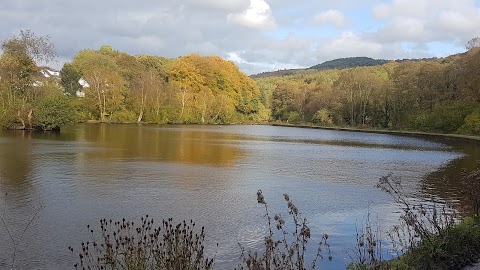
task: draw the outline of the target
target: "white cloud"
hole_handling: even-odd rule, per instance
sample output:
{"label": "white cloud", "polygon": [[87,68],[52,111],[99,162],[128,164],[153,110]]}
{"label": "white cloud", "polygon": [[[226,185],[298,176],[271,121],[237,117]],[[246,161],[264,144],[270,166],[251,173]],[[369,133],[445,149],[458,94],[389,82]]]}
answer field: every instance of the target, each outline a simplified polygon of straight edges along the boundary
{"label": "white cloud", "polygon": [[338,10],[334,9],[330,9],[319,14],[314,17],[314,22],[320,25],[331,24],[338,28],[340,28],[346,25],[347,24],[347,20],[342,12]]}
{"label": "white cloud", "polygon": [[213,0],[179,0],[184,2],[190,6],[194,8],[198,8],[217,9],[226,11],[231,12],[237,12],[241,11],[245,9],[249,6],[249,0],[227,0],[223,1]]}
{"label": "white cloud", "polygon": [[446,0],[439,0],[435,1],[425,0],[394,0],[389,3],[381,3],[373,7],[373,13],[376,18],[387,22],[385,26],[374,33],[371,33],[371,38],[380,42],[416,42],[421,43],[438,42],[454,42],[461,43],[479,34],[478,25],[480,25],[480,9],[473,0],[458,0],[454,1]]}
{"label": "white cloud", "polygon": [[275,20],[272,14],[269,4],[263,0],[250,0],[250,4],[248,8],[242,12],[238,13],[230,13],[227,17],[228,21],[237,24],[241,25],[246,27],[259,29],[264,30],[272,30],[275,26]]}
{"label": "white cloud", "polygon": [[479,14],[470,14],[462,13],[455,11],[444,11],[439,14],[437,22],[438,22],[436,26],[440,28],[445,30],[450,33],[459,33],[463,35],[471,35],[477,32],[478,34],[478,28],[480,21]]}
{"label": "white cloud", "polygon": [[429,33],[425,30],[426,24],[424,20],[413,18],[397,18],[392,20],[389,24],[379,31],[373,34],[375,40],[382,42],[412,41],[422,42],[426,42],[429,38]]}
{"label": "white cloud", "polygon": [[231,61],[238,65],[242,70],[246,70],[249,75],[258,73],[266,71],[271,71],[285,69],[295,69],[304,68],[306,67],[297,64],[274,61],[265,62],[263,61],[248,61],[241,56],[246,54],[245,50],[241,52],[229,52],[227,55],[227,60]]}
{"label": "white cloud", "polygon": [[425,18],[431,10],[429,10],[429,5],[431,4],[435,5],[443,0],[436,1],[434,2],[430,0],[394,0],[389,4],[385,3],[381,3],[374,6],[373,11],[374,16],[379,19],[388,19],[394,17],[404,17]]}
{"label": "white cloud", "polygon": [[234,52],[228,52],[227,55],[227,60],[229,60],[239,64],[243,64],[248,63],[245,59],[241,58],[238,53]]}
{"label": "white cloud", "polygon": [[[176,57],[190,53],[213,54],[234,60],[244,72],[250,74],[263,71],[295,67],[306,67],[339,57],[364,56],[393,59],[400,58],[443,56],[438,53],[455,53],[464,51],[464,44],[473,37],[480,35],[480,2],[472,0],[369,0],[360,1],[342,0],[329,1],[307,0],[291,1],[269,0],[146,0],[134,2],[127,0],[95,0],[73,1],[53,0],[43,1],[41,5],[31,0],[0,0],[0,41],[18,33],[20,29],[30,29],[38,35],[50,35],[57,48],[60,63],[71,58],[81,49],[97,49],[106,43],[116,49],[133,55],[146,53],[168,57]],[[343,30],[338,31],[318,26],[328,24]]]}
{"label": "white cloud", "polygon": [[345,31],[338,37],[332,40],[326,42],[322,42],[318,45],[317,50],[317,57],[325,61],[343,57],[365,56],[377,58],[382,55],[383,47],[382,45],[374,42],[368,41],[364,39],[360,36],[351,31]]}

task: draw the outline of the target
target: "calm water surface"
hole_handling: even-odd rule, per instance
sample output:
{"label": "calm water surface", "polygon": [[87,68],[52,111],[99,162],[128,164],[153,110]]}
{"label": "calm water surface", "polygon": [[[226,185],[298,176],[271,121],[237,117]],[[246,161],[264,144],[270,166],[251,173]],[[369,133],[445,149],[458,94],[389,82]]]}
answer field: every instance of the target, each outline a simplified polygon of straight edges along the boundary
{"label": "calm water surface", "polygon": [[[355,226],[361,222],[369,210],[385,228],[397,222],[398,210],[388,195],[375,188],[378,179],[391,172],[402,177],[409,192],[420,199],[428,198],[433,195],[462,205],[461,187],[457,182],[444,180],[446,175],[457,173],[460,168],[475,166],[479,151],[477,146],[445,141],[437,141],[390,135],[264,126],[206,126],[77,125],[58,134],[13,131],[0,133],[0,214],[7,226],[0,222],[0,270],[11,266],[13,246],[6,227],[18,243],[16,266],[20,269],[72,269],[74,260],[66,247],[71,246],[78,250],[82,241],[88,240],[87,224],[99,229],[99,218],[139,220],[140,216],[148,214],[158,221],[170,217],[177,221],[192,219],[206,228],[208,252],[216,255],[216,269],[231,269],[237,265],[240,252],[238,242],[247,248],[258,248],[266,231],[263,207],[256,203],[256,191],[262,189],[271,212],[287,213],[282,194],[287,192],[301,211],[308,217],[314,238],[319,238],[322,233],[329,233],[334,258],[333,262],[322,262],[321,269],[344,269],[350,259],[344,252],[355,245]],[[37,211],[38,213],[24,233],[25,226]]]}

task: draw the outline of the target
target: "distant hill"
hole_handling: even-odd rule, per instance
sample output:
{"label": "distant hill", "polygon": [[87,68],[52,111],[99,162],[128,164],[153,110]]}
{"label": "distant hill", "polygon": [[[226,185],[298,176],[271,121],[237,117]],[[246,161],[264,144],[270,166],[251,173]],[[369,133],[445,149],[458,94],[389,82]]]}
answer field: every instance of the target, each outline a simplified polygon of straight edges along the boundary
{"label": "distant hill", "polygon": [[[409,59],[388,60],[384,59],[375,59],[368,57],[351,57],[347,58],[341,58],[329,61],[324,62],[306,69],[287,69],[261,73],[249,76],[253,79],[271,77],[279,77],[291,75],[299,71],[312,70],[344,69],[351,68],[359,67],[376,66],[385,64],[391,61],[401,62],[408,61],[437,61],[443,59],[435,58]],[[448,56],[447,58],[442,61],[448,60]]]}
{"label": "distant hill", "polygon": [[307,69],[282,69],[284,70],[280,70],[268,72],[264,72],[256,74],[249,76],[253,79],[270,77],[277,77],[288,76],[293,74],[299,71],[303,71]]}
{"label": "distant hill", "polygon": [[329,61],[310,67],[309,69],[325,70],[330,69],[342,69],[358,67],[373,66],[382,65],[388,62],[388,60],[382,59],[378,59],[378,60],[367,57],[350,57],[348,58],[342,58]]}

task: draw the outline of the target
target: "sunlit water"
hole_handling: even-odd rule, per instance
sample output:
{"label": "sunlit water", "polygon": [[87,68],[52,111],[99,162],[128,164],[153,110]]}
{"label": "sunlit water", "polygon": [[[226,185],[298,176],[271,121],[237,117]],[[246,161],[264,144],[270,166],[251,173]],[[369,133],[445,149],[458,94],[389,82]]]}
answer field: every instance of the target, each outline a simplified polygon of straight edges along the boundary
{"label": "sunlit water", "polygon": [[0,133],[0,216],[6,224],[0,223],[0,270],[11,266],[14,246],[8,232],[17,243],[16,266],[20,269],[71,269],[79,253],[68,253],[68,245],[79,251],[81,242],[89,239],[87,224],[99,229],[100,218],[139,220],[142,215],[148,214],[156,220],[172,217],[176,221],[192,219],[201,226],[206,226],[207,253],[216,258],[216,269],[233,269],[239,262],[240,244],[247,249],[258,249],[267,231],[263,207],[256,202],[256,190],[263,190],[271,213],[282,213],[286,218],[287,210],[282,194],[288,193],[302,213],[307,217],[313,234],[312,249],[316,249],[316,242],[323,233],[328,233],[334,261],[323,260],[321,269],[344,269],[350,260],[346,252],[355,246],[355,227],[361,224],[369,210],[384,229],[397,222],[398,210],[389,196],[375,187],[379,178],[390,173],[401,177],[409,191],[420,199],[441,195],[440,191],[436,193],[430,174],[446,168],[455,160],[461,160],[468,156],[462,148],[445,143],[401,136],[266,126],[201,126],[101,125],[89,124],[66,129],[59,134],[12,131]]}

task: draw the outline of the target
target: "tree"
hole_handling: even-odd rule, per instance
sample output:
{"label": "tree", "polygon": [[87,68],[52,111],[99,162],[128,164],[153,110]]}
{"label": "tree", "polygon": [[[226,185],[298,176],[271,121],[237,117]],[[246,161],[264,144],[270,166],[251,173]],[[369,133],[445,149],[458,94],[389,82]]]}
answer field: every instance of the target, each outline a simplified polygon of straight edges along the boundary
{"label": "tree", "polygon": [[178,120],[183,121],[185,120],[184,116],[186,107],[188,104],[192,96],[192,91],[199,92],[205,82],[205,78],[201,75],[199,69],[188,60],[190,59],[182,57],[173,65],[169,72],[174,84],[180,89],[178,93],[180,100],[181,108]]}
{"label": "tree", "polygon": [[70,63],[65,63],[63,67],[60,72],[61,82],[61,84],[65,90],[66,93],[72,96],[75,96],[77,91],[81,91],[82,87],[79,82],[79,81],[82,76],[82,74],[75,67],[75,66]]}
{"label": "tree", "polygon": [[280,83],[275,89],[272,94],[271,104],[272,116],[275,120],[281,120],[283,121],[288,119],[288,113],[295,110],[293,102],[294,98],[294,90],[296,86],[291,83]]}
{"label": "tree", "polygon": [[104,54],[98,51],[90,50],[82,50],[74,58],[73,64],[78,70],[84,74],[84,78],[90,85],[89,91],[86,92],[86,96],[85,99],[91,109],[96,108],[95,111],[100,121],[104,122],[108,120],[107,117],[113,115],[111,114],[123,109],[125,99],[126,83],[119,72],[119,68],[115,62],[111,55]]}
{"label": "tree", "polygon": [[347,70],[340,75],[339,79],[335,82],[335,86],[342,95],[345,105],[348,105],[349,114],[348,117],[350,125],[354,126],[358,124],[365,125],[369,116],[367,111],[371,102],[373,92],[378,86],[378,75],[366,68],[357,68],[355,69]]}
{"label": "tree", "polygon": [[[30,128],[26,123],[25,118],[30,123],[31,121],[33,106],[38,96],[34,87],[34,76],[38,70],[36,62],[47,62],[54,59],[56,55],[53,44],[50,41],[48,36],[37,36],[29,30],[22,30],[18,36],[15,36],[2,42],[1,47],[3,53],[0,58],[0,117],[3,127],[12,128]],[[20,126],[16,127],[14,122],[19,122]]]}
{"label": "tree", "polygon": [[46,97],[36,106],[35,111],[33,126],[34,128],[42,130],[54,130],[59,131],[61,127],[63,127],[74,124],[77,118],[75,109],[70,101],[68,97],[60,93],[57,93]]}
{"label": "tree", "polygon": [[480,37],[477,37],[473,38],[467,42],[465,46],[467,50],[471,50],[473,48],[479,48],[480,46]]}
{"label": "tree", "polygon": [[143,66],[145,70],[145,73],[141,75],[142,79],[141,91],[134,91],[131,96],[133,99],[134,107],[140,112],[138,119],[143,118],[144,114],[147,121],[160,122],[167,122],[169,117],[165,110],[171,102],[170,91],[171,87],[167,87],[168,77],[167,70],[174,60],[157,56],[141,55],[136,58]]}
{"label": "tree", "polygon": [[53,44],[50,40],[50,36],[38,36],[34,34],[31,30],[21,30],[19,35],[11,38],[2,42],[2,49],[4,54],[16,56],[21,55],[27,55],[33,60],[37,62],[37,64],[41,62],[50,62],[56,58],[56,52]]}

